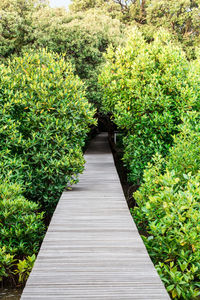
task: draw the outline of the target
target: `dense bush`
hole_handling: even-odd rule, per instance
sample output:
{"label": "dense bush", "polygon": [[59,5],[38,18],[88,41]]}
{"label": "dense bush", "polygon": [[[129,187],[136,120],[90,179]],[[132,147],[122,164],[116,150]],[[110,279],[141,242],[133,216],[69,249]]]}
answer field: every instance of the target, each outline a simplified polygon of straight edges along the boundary
{"label": "dense bush", "polygon": [[192,176],[197,174],[200,168],[200,120],[199,113],[194,112],[189,114],[185,114],[182,119],[183,123],[179,127],[180,131],[178,135],[174,136],[174,146],[170,149],[169,154],[167,158],[167,167],[170,171],[174,171],[176,175],[180,178],[181,182],[179,182],[183,185],[185,184],[184,179],[185,181],[184,174],[191,173]]}
{"label": "dense bush", "polygon": [[147,230],[148,235],[144,237],[144,241],[162,279],[166,285],[167,289],[175,299],[193,299],[200,294],[199,290],[200,284],[200,225],[200,169],[200,120],[199,115],[192,114],[184,119],[183,123],[180,127],[180,133],[174,139],[174,146],[170,150],[169,156],[165,159],[158,155],[154,157],[154,162],[152,166],[150,163],[144,173],[144,182],[134,196],[139,206],[133,210],[133,215],[139,227]]}
{"label": "dense bush", "polygon": [[171,37],[166,31],[162,30],[155,34],[153,42],[147,43],[140,32],[135,28],[125,47],[120,47],[116,52],[110,49],[107,55],[107,63],[100,77],[100,83],[104,91],[103,107],[104,111],[112,113],[114,121],[117,125],[119,129],[125,131],[124,146],[124,161],[130,172],[129,179],[133,182],[141,180],[144,168],[156,152],[166,156],[172,142],[172,137],[177,131],[177,126],[181,121],[181,114],[186,111],[192,109],[197,106],[198,93],[199,89],[197,80],[192,71],[193,70],[188,62],[184,53],[179,47],[171,42]]}
{"label": "dense bush", "polygon": [[37,53],[31,52],[26,53],[20,58],[15,58],[9,62],[7,67],[0,65],[0,83],[1,87],[0,96],[0,111],[2,115],[0,122],[0,135],[1,169],[0,174],[2,178],[9,176],[10,180],[17,182],[21,181],[25,186],[25,195],[29,199],[42,203],[43,207],[50,209],[54,207],[64,187],[71,182],[75,182],[78,174],[83,170],[84,160],[82,150],[85,138],[89,129],[89,125],[95,123],[93,118],[94,112],[84,95],[84,90],[83,85],[79,78],[74,76],[71,65],[62,58],[55,54],[49,53],[45,50],[42,50]]}
{"label": "dense bush", "polygon": [[11,276],[12,277],[17,266],[19,259],[26,259],[30,260],[29,256],[37,252],[44,233],[43,214],[38,212],[39,208],[36,203],[26,200],[22,194],[24,192],[19,184],[1,183],[0,186],[0,257],[0,282],[5,277]]}

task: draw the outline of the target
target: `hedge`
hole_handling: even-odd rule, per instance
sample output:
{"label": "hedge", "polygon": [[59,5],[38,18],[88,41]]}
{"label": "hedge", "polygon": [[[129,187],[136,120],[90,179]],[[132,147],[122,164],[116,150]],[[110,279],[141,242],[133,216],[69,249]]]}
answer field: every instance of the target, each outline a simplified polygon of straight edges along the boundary
{"label": "hedge", "polygon": [[[34,257],[33,255],[37,253],[44,234],[44,227],[43,217],[44,213],[39,212],[39,208],[38,204],[27,200],[23,195],[23,188],[18,184],[12,184],[8,181],[0,184],[0,237],[1,235],[0,244],[0,282],[8,276],[11,283],[15,282],[16,273],[22,276],[22,272],[18,266],[20,260],[27,261],[31,261]],[[25,277],[28,275],[31,269],[27,267],[27,269],[23,271]]]}
{"label": "hedge", "polygon": [[177,127],[181,122],[181,114],[186,111],[194,109],[197,105],[199,88],[194,71],[180,47],[172,42],[170,34],[163,30],[158,31],[154,37],[154,41],[147,43],[142,34],[135,27],[129,37],[125,47],[120,47],[115,52],[111,47],[107,54],[107,63],[103,69],[99,80],[104,92],[104,96],[102,106],[103,112],[112,113],[114,121],[120,130],[124,132],[124,155],[123,160],[129,171],[129,180],[135,183],[141,181],[143,175],[143,171],[147,163],[151,161],[153,155],[157,152],[165,156],[173,142],[172,136],[178,132]]}
{"label": "hedge", "polygon": [[83,171],[84,161],[82,150],[90,125],[95,124],[93,117],[95,112],[85,97],[84,86],[78,77],[73,74],[73,68],[63,57],[43,50],[36,53],[32,51],[24,53],[22,57],[16,57],[8,62],[8,66],[0,65],[0,83],[1,87],[0,96],[0,143],[1,163],[0,178],[9,177],[12,182],[19,182],[23,184],[25,189],[24,195],[29,199],[40,203],[48,212],[54,208],[64,188],[68,185],[77,181],[78,174]]}
{"label": "hedge", "polygon": [[154,164],[149,164],[144,173],[144,182],[139,189],[134,195],[138,206],[132,212],[139,228],[147,231],[147,234],[143,238],[148,251],[154,262],[160,275],[173,299],[193,299],[200,294],[200,233],[200,162],[200,115],[193,113],[183,118],[183,123],[180,127],[180,133],[174,137],[174,145],[166,159],[157,154],[154,158]]}

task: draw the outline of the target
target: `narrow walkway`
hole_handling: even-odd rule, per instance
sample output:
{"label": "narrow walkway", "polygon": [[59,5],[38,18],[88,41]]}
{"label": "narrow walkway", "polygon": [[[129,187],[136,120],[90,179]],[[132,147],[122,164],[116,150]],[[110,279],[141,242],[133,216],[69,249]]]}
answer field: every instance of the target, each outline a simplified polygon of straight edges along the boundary
{"label": "narrow walkway", "polygon": [[70,191],[64,192],[57,206],[34,267],[22,295],[22,300],[41,299],[73,299],[82,300],[86,299],[125,300],[129,299],[134,300],[155,300],[170,299],[149,257],[130,214],[123,193],[107,139],[107,135],[103,133],[97,136],[91,143],[85,156],[86,162],[85,171],[80,177],[80,182]]}

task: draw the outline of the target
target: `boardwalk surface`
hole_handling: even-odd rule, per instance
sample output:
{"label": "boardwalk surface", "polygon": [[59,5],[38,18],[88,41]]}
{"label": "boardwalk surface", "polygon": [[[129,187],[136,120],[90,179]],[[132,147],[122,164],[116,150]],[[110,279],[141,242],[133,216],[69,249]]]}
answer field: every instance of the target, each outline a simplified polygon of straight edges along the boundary
{"label": "boardwalk surface", "polygon": [[80,183],[70,191],[64,192],[57,206],[34,267],[22,295],[22,300],[41,299],[76,299],[83,300],[88,299],[124,300],[128,299],[135,300],[155,300],[170,299],[149,257],[135,225],[129,212],[115,167],[106,134],[99,134],[91,143],[85,156],[86,162],[85,171],[80,177]]}

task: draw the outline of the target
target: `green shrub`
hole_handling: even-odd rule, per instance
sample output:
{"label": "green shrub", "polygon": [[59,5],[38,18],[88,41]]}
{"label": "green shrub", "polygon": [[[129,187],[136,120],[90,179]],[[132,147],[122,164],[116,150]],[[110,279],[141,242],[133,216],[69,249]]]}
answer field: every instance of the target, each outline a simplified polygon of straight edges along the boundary
{"label": "green shrub", "polygon": [[41,238],[44,232],[44,226],[42,221],[43,217],[43,213],[38,213],[38,204],[27,200],[22,196],[23,191],[20,185],[3,183],[4,184],[0,184],[0,234],[1,238],[0,243],[0,247],[8,247],[11,254],[16,254],[21,257],[24,255],[32,255],[33,251],[35,253],[38,251]]}
{"label": "green shrub", "polygon": [[22,260],[19,260],[18,264],[17,262],[17,268],[14,273],[19,275],[19,283],[25,283],[28,278],[31,271],[34,265],[36,258],[35,254],[31,255],[33,256],[28,256],[28,257]]}
{"label": "green shrub", "polygon": [[200,146],[199,148],[200,142],[200,117],[199,113],[192,112],[184,115],[182,119],[183,124],[179,125],[179,133],[173,139],[173,147],[169,150],[169,154],[167,158],[167,167],[170,171],[174,171],[176,175],[181,179],[180,183],[184,186],[185,182],[184,174],[191,173],[191,175],[196,175],[200,168]]}
{"label": "green shrub", "polygon": [[199,262],[200,256],[200,228],[198,224],[200,224],[200,174],[193,176],[187,175],[187,181],[184,188],[178,186],[179,179],[173,171],[168,171],[163,175],[157,175],[150,186],[149,181],[153,178],[152,173],[155,173],[150,169],[145,171],[145,181],[140,190],[134,194],[136,200],[139,206],[133,214],[138,225],[146,227],[148,233],[148,237],[143,237],[147,249],[168,291],[172,294],[172,298],[180,299],[192,299],[199,294],[200,278],[200,266]]}
{"label": "green shrub", "polygon": [[192,114],[183,120],[183,124],[180,127],[180,133],[174,137],[174,146],[170,150],[168,157],[165,159],[158,155],[154,157],[154,165],[149,164],[147,169],[144,172],[144,182],[134,196],[138,205],[132,212],[138,227],[148,232],[147,236],[143,238],[149,253],[153,260],[162,279],[173,298],[178,299],[193,299],[199,294],[200,280],[200,197],[200,128],[199,115]]}
{"label": "green shrub", "polygon": [[0,244],[0,282],[4,277],[13,276],[15,266],[18,264],[18,260],[23,258],[29,259],[28,257],[34,253],[37,253],[44,234],[43,213],[39,212],[38,204],[27,200],[22,194],[24,192],[19,184],[1,183],[0,186],[0,237],[1,235]]}
{"label": "green shrub", "polygon": [[0,249],[0,283],[3,279],[4,278],[10,276],[12,276],[13,271],[13,267],[16,261],[14,258],[14,255],[10,255],[12,254],[8,253],[7,250],[5,246],[1,248]]}
{"label": "green shrub", "polygon": [[64,188],[68,184],[76,181],[78,173],[83,170],[84,162],[82,150],[85,138],[89,129],[89,125],[96,123],[93,118],[94,112],[84,95],[85,95],[83,85],[79,78],[74,75],[70,64],[65,61],[64,58],[52,53],[49,53],[45,50],[40,50],[38,53],[28,52],[19,58],[15,58],[9,62],[7,67],[0,65],[0,83],[1,87],[0,96],[0,112],[2,117],[0,121],[0,141],[1,161],[1,169],[0,174],[2,178],[9,176],[9,178],[15,182],[20,180],[25,186],[25,196],[29,199],[42,203],[43,207],[50,209],[54,208]]}
{"label": "green shrub", "polygon": [[153,155],[157,152],[165,156],[173,142],[172,136],[178,132],[177,126],[181,121],[181,115],[186,111],[196,108],[199,90],[197,82],[197,77],[193,76],[195,71],[187,60],[183,50],[171,42],[171,37],[166,31],[162,30],[155,34],[154,39],[151,43],[147,43],[140,32],[135,27],[132,34],[129,38],[125,47],[120,47],[116,52],[109,48],[107,56],[107,63],[104,68],[100,77],[100,83],[104,91],[103,108],[104,112],[112,112],[114,121],[120,130],[124,130],[125,134],[124,143],[124,162],[130,172],[129,178],[132,182],[136,182],[142,179],[143,171],[148,162],[151,161]]}

